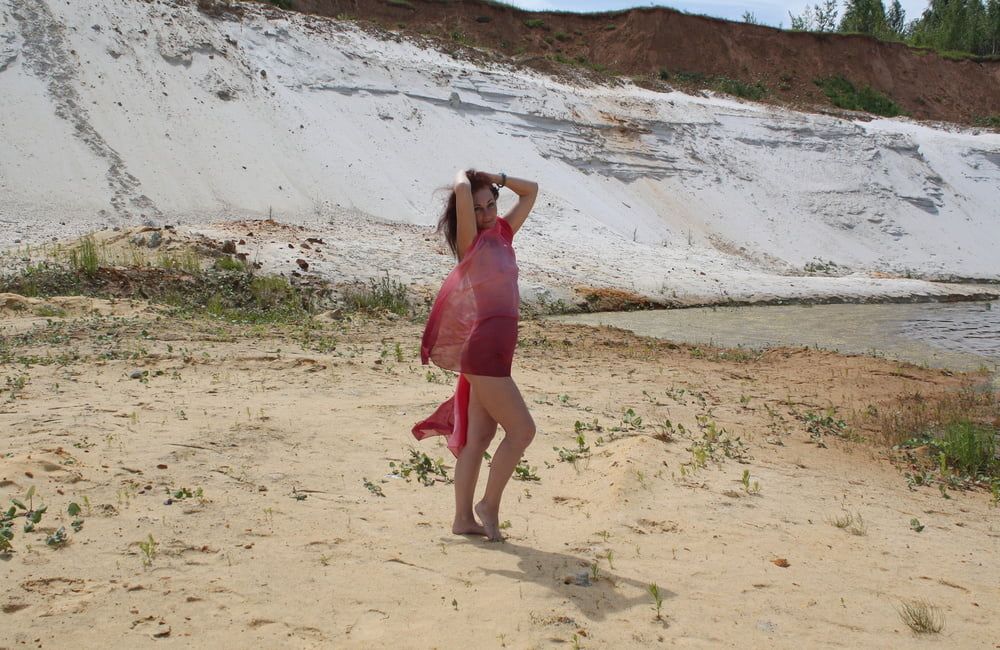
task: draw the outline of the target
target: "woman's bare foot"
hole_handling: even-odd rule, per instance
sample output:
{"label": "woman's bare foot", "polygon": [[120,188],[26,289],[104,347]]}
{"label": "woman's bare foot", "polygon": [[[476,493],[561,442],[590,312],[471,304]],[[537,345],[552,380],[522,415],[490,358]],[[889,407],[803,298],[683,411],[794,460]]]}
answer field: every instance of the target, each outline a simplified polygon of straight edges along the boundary
{"label": "woman's bare foot", "polygon": [[489,540],[495,542],[503,541],[503,537],[500,533],[499,524],[499,515],[498,508],[494,509],[483,501],[481,501],[474,506],[475,512],[479,517],[482,522],[485,533]]}
{"label": "woman's bare foot", "polygon": [[471,535],[488,536],[486,529],[473,518],[471,520],[459,519],[456,518],[453,524],[452,530],[453,534],[460,535]]}

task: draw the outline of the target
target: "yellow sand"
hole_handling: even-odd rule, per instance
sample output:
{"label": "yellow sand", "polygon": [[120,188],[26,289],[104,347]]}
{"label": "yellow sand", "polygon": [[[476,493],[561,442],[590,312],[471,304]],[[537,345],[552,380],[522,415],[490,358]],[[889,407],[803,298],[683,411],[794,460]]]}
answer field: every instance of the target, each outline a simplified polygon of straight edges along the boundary
{"label": "yellow sand", "polygon": [[[451,393],[451,378],[420,365],[415,353],[422,327],[405,321],[359,320],[329,324],[307,342],[296,328],[249,328],[171,319],[144,305],[95,301],[47,321],[8,296],[2,316],[3,351],[59,361],[46,365],[2,364],[0,386],[0,497],[19,497],[33,484],[50,511],[33,534],[15,524],[14,554],[2,560],[0,647],[443,647],[774,647],[819,648],[1000,647],[1000,513],[984,494],[911,489],[875,445],[827,437],[820,449],[793,414],[837,407],[863,437],[869,433],[851,414],[915,390],[928,394],[956,386],[966,378],[881,360],[805,350],[781,350],[745,362],[719,361],[683,346],[674,349],[617,331],[527,322],[514,369],[540,432],[526,457],[541,481],[511,481],[501,513],[508,542],[496,544],[451,535],[452,486],[390,477],[390,462],[406,461],[411,446],[453,464],[440,438],[415,445],[408,429]],[[694,467],[691,438],[702,440],[711,423],[747,444],[747,464],[729,458]],[[941,633],[918,638],[898,616],[902,601],[922,598],[940,608],[945,623]],[[584,430],[590,457],[562,463],[553,447],[576,448],[574,423],[597,420],[603,431]],[[866,534],[853,535],[830,522],[845,512],[862,515]],[[73,533],[66,509],[71,501],[83,505],[83,529]],[[60,525],[70,532],[67,546],[52,550],[44,541]],[[662,592],[662,620],[657,620],[649,583]],[[621,426],[627,407],[643,420],[640,427]],[[167,491],[202,492],[166,505]],[[657,437],[668,418],[675,427],[672,441]],[[366,479],[384,491],[384,499],[365,488]],[[919,534],[909,527],[913,517],[926,526]],[[12,338],[18,332],[35,332],[32,341]],[[155,540],[150,558],[139,546]]]}

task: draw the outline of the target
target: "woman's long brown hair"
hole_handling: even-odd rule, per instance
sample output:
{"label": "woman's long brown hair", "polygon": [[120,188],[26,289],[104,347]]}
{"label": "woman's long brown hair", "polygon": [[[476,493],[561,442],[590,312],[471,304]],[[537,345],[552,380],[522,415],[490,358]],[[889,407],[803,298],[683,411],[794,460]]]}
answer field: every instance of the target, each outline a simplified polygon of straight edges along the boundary
{"label": "woman's long brown hair", "polygon": [[[437,233],[443,233],[448,244],[456,259],[458,259],[457,240],[457,217],[456,196],[453,188],[450,193],[443,212],[438,222]],[[472,194],[485,187],[489,187],[495,199],[499,196],[499,189],[491,183],[487,174],[473,170],[467,170],[466,174],[470,181]]]}

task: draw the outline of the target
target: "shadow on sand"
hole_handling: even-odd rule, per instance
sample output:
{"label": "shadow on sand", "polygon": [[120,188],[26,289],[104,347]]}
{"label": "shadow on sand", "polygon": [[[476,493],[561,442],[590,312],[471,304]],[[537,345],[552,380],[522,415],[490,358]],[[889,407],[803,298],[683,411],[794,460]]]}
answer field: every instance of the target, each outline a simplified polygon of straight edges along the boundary
{"label": "shadow on sand", "polygon": [[[600,621],[610,614],[635,608],[648,611],[651,618],[655,617],[655,604],[649,590],[650,583],[657,580],[642,581],[618,575],[601,567],[597,579],[590,582],[589,586],[577,585],[573,579],[579,574],[589,574],[592,561],[572,555],[545,551],[508,542],[476,544],[486,551],[513,555],[518,559],[518,571],[501,569],[481,568],[485,574],[501,576],[519,582],[533,582],[547,589],[556,597],[570,601],[576,605],[582,614],[592,621]],[[674,592],[659,586],[660,597],[665,601],[676,596]]]}

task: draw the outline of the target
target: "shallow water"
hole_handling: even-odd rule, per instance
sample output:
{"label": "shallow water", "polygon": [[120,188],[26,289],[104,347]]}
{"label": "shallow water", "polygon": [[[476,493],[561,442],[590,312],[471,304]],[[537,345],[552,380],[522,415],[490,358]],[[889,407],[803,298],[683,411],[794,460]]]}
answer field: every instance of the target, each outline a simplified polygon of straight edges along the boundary
{"label": "shallow water", "polygon": [[960,370],[975,370],[985,367],[995,372],[1000,371],[1000,301],[985,302],[898,304],[855,304],[725,307],[631,312],[616,312],[552,317],[562,322],[611,325],[646,335],[678,342],[712,344],[720,346],[760,348],[780,346],[809,346],[856,354],[874,354],[924,365]]}

